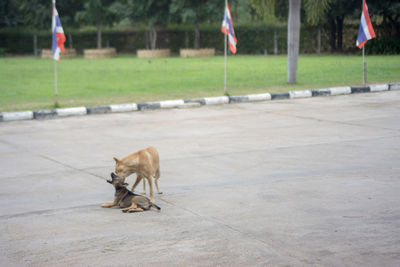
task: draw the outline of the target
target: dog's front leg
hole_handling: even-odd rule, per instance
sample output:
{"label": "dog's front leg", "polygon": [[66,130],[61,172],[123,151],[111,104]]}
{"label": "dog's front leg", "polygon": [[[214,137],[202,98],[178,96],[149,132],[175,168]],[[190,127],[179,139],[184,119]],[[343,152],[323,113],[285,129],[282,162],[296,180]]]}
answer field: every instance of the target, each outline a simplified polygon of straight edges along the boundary
{"label": "dog's front leg", "polygon": [[117,205],[116,204],[113,200],[112,202],[105,203],[101,205],[101,207],[106,208],[112,207]]}
{"label": "dog's front leg", "polygon": [[144,194],[145,196],[146,192],[146,186],[145,179],[142,179],[143,185],[143,187],[142,194]]}
{"label": "dog's front leg", "polygon": [[114,201],[102,204],[101,207],[106,208],[108,208],[113,207],[118,205],[117,199],[118,198],[114,197]]}
{"label": "dog's front leg", "polygon": [[153,186],[152,178],[151,174],[149,175],[148,175],[147,179],[149,184],[150,198],[151,203],[155,204],[153,203],[155,203],[154,199]]}
{"label": "dog's front leg", "polygon": [[138,184],[142,179],[143,177],[139,174],[137,174],[137,178],[134,184],[131,189],[132,193],[133,192]]}

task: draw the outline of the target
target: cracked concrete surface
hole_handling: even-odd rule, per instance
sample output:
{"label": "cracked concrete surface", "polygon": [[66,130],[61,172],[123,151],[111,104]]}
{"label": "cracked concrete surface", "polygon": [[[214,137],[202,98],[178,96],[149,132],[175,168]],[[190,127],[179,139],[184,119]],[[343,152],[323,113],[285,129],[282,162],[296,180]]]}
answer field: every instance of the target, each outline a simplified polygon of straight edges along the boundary
{"label": "cracked concrete surface", "polygon": [[[194,109],[179,109],[73,117],[53,120],[0,123],[0,233],[0,262],[2,266],[265,266],[273,265],[304,266],[400,266],[400,260],[400,125],[400,91],[389,92],[203,107]],[[121,157],[149,145],[159,149],[161,168],[160,186],[165,194],[156,196],[156,202],[163,210],[124,215],[119,209],[102,209],[99,205],[112,199],[114,189],[104,180],[114,168],[112,157]]]}

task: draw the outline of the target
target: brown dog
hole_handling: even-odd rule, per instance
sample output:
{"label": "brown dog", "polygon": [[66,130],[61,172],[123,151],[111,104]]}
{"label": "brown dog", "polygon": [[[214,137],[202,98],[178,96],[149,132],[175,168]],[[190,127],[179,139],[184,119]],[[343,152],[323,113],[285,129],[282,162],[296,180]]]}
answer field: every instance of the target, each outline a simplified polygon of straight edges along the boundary
{"label": "brown dog", "polygon": [[111,173],[112,180],[107,180],[108,183],[112,184],[115,188],[114,201],[103,204],[102,207],[107,208],[117,206],[123,208],[122,212],[140,212],[145,210],[149,210],[152,206],[160,210],[161,208],[156,205],[151,203],[149,199],[143,196],[135,194],[127,189],[126,187],[128,184],[126,183],[116,175],[113,173]]}
{"label": "brown dog", "polygon": [[[138,151],[120,160],[114,157],[116,163],[115,172],[117,176],[124,180],[128,176],[136,172],[137,177],[135,182],[131,189],[133,192],[139,182],[144,178],[146,178],[149,184],[150,190],[150,198],[152,203],[154,203],[154,199],[152,179],[154,178],[155,183],[158,193],[162,195],[162,191],[159,189],[158,182],[159,177],[160,179],[160,175],[159,156],[157,150],[153,147],[149,147]],[[145,194],[145,182],[143,179],[143,190]]]}

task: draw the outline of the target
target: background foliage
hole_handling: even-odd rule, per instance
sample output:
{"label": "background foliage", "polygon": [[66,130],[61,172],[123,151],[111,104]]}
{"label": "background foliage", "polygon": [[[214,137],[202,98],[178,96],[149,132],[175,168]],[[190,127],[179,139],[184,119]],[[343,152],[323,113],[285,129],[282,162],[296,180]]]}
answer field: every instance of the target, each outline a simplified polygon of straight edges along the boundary
{"label": "background foliage", "polygon": [[[176,53],[181,48],[215,47],[220,52],[223,46],[220,30],[224,6],[222,0],[201,0],[197,1],[179,0],[70,0],[68,1],[57,1],[57,6],[67,38],[72,37],[74,47],[80,52],[85,48],[93,48],[100,45],[95,43],[99,36],[99,25],[103,26],[104,36],[100,41],[102,46],[115,46],[119,52],[134,52],[140,48],[169,48]],[[358,53],[355,44],[361,13],[361,0],[303,0],[302,4],[301,21],[302,25],[300,53],[316,53],[318,30],[321,35],[321,52]],[[278,53],[286,53],[286,26],[288,11],[288,0],[230,0],[229,2],[238,41],[238,50],[240,54],[261,54],[274,52],[274,33],[278,41]],[[38,48],[50,48],[51,0],[1,0],[0,5],[0,55],[11,54],[32,54],[33,35],[38,34]],[[377,37],[366,45],[367,53],[382,54],[398,54],[400,49],[400,0],[368,0],[368,7]],[[90,6],[91,2],[97,5],[97,9]]]}
{"label": "background foliage", "polygon": [[[238,40],[238,54],[252,54],[257,55],[274,53],[274,32],[277,36],[278,54],[286,54],[287,32],[286,25],[261,25],[237,25],[235,29]],[[146,28],[142,28],[123,30],[118,30],[107,28],[103,30],[103,46],[115,47],[119,53],[135,53],[137,49],[146,49]],[[158,48],[170,48],[173,53],[179,53],[179,48],[191,48],[194,41],[194,25],[172,25],[164,29],[158,31]],[[21,29],[0,29],[0,47],[3,53],[14,54],[32,54],[32,43],[33,36],[31,30]],[[366,47],[366,54],[400,54],[400,37],[387,37],[381,33],[381,27],[376,27],[377,39],[370,41]],[[223,53],[223,36],[220,32],[220,26],[200,25],[200,47],[205,48],[211,47],[216,49],[217,53]],[[71,29],[67,31],[73,39],[73,47],[81,54],[84,48],[96,48],[97,31],[94,27],[83,31]],[[303,26],[301,30],[300,53],[317,53],[317,26]],[[345,26],[342,51],[349,53],[359,53],[359,49],[355,47],[355,41],[358,24]],[[51,42],[51,33],[47,31],[37,31],[38,49],[49,49]],[[329,32],[323,31],[322,37],[321,52],[330,53]],[[69,48],[69,34],[65,46]]]}

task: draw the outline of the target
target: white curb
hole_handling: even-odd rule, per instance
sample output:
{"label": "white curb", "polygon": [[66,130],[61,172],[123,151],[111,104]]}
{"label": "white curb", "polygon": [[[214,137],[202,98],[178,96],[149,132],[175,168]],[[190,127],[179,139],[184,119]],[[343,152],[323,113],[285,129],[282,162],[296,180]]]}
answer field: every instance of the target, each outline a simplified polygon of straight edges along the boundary
{"label": "white curb", "polygon": [[371,93],[372,92],[386,91],[389,90],[389,85],[387,84],[376,84],[374,85],[369,85]]}
{"label": "white curb", "polygon": [[210,105],[223,104],[228,104],[229,102],[229,97],[225,96],[221,96],[219,97],[214,97],[204,98],[205,102],[206,105]]}
{"label": "white curb", "polygon": [[56,109],[57,115],[60,116],[67,116],[82,115],[86,115],[87,113],[87,111],[85,107],[75,107],[73,108],[64,108]]}
{"label": "white curb", "polygon": [[165,101],[160,101],[160,107],[163,108],[175,108],[185,105],[184,100],[167,100]]}
{"label": "white curb", "polygon": [[271,94],[269,93],[264,93],[262,94],[252,94],[248,95],[248,100],[251,101],[262,101],[271,100]]}
{"label": "white curb", "polygon": [[329,89],[331,93],[331,95],[338,95],[347,94],[351,94],[351,87],[347,86],[348,87],[337,87],[329,88]]}
{"label": "white curb", "polygon": [[135,103],[129,103],[125,104],[118,104],[110,105],[111,111],[112,112],[124,112],[137,111],[138,109],[137,104]]}
{"label": "white curb", "polygon": [[290,96],[290,98],[303,98],[312,97],[312,93],[311,90],[303,90],[301,91],[291,91],[289,92]]}
{"label": "white curb", "polygon": [[124,112],[161,109],[174,108],[179,108],[198,107],[202,105],[213,105],[235,103],[286,99],[302,98],[323,96],[332,95],[342,95],[356,93],[378,92],[392,90],[400,90],[400,82],[394,82],[396,83],[367,85],[361,86],[350,86],[327,88],[309,90],[295,91],[276,93],[268,93],[244,95],[232,96],[222,96],[202,98],[182,100],[169,100],[157,102],[133,103],[119,104],[104,106],[81,107],[65,108],[46,110],[11,112],[0,113],[0,121],[9,121],[53,118],[58,116],[62,117],[78,115],[102,114],[112,112]]}
{"label": "white curb", "polygon": [[7,121],[22,120],[28,120],[33,119],[33,111],[24,111],[20,112],[8,112],[2,113],[3,117],[3,121]]}

